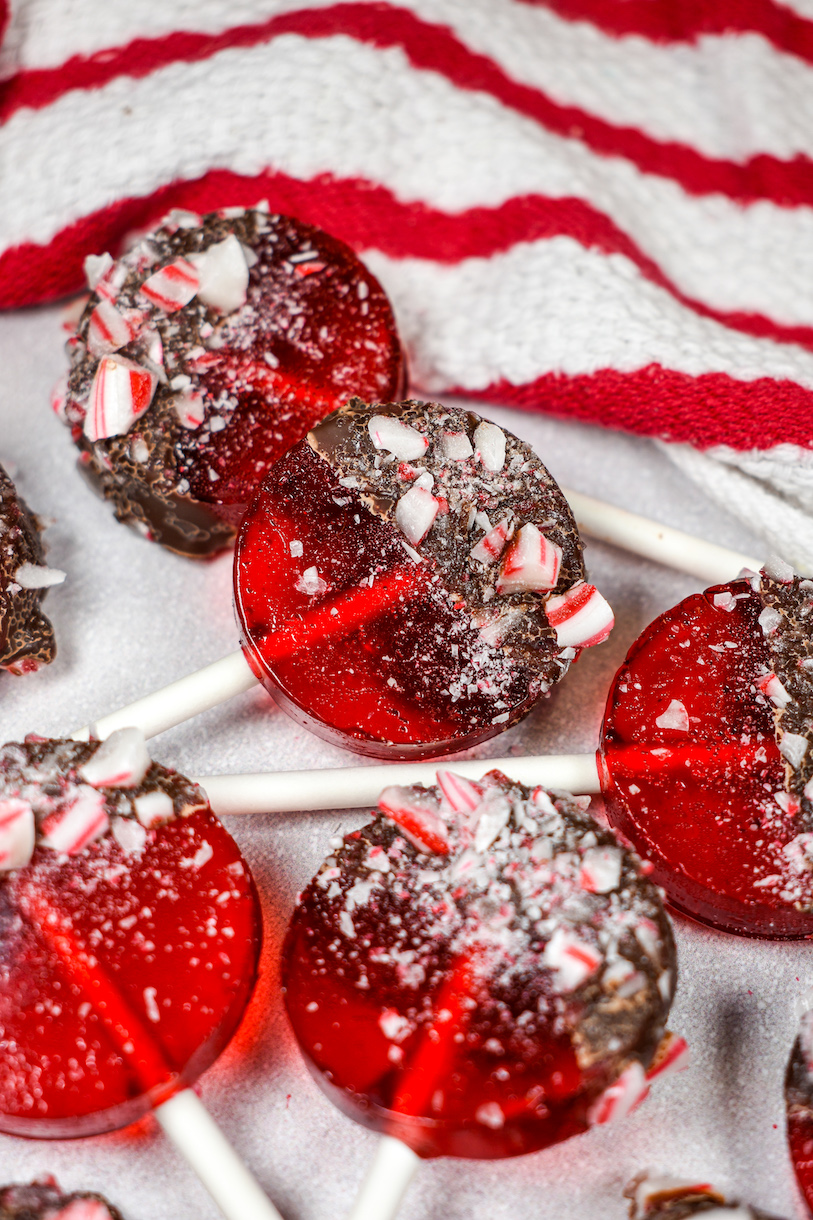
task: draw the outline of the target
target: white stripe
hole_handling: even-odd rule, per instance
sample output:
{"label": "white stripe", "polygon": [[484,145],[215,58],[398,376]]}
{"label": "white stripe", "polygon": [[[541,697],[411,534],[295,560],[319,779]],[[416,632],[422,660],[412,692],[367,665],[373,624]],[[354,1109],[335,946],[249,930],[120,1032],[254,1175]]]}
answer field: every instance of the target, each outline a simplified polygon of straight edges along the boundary
{"label": "white stripe", "polygon": [[[428,22],[446,25],[474,52],[488,56],[516,81],[540,89],[562,104],[576,106],[613,124],[635,127],[656,139],[678,141],[714,157],[741,160],[761,152],[787,159],[803,151],[813,155],[813,68],[793,56],[782,53],[759,34],[705,36],[692,43],[659,44],[639,36],[611,37],[586,21],[568,22],[547,9],[522,3],[495,4],[491,0],[396,0],[397,4]],[[14,57],[19,67],[55,67],[73,56],[126,45],[134,38],[159,38],[178,30],[212,34],[302,8],[302,0],[237,0],[226,6],[219,0],[178,0],[170,6],[163,0],[142,0],[138,5],[99,4],[97,0],[79,0],[55,5],[53,0],[29,0],[13,21],[2,56]],[[331,6],[336,0],[311,0],[307,7],[316,10]]]}
{"label": "white stripe", "polygon": [[363,256],[393,301],[400,332],[409,351],[412,377],[424,390],[438,394],[454,386],[476,393],[503,379],[514,385],[529,383],[550,372],[574,376],[609,368],[631,373],[653,363],[693,376],[716,371],[745,382],[760,377],[787,378],[813,390],[813,355],[798,347],[741,335],[680,305],[670,294],[643,278],[626,258],[586,250],[570,238],[522,244],[489,259],[470,259],[453,266],[441,266],[421,259],[393,260],[371,250]]}
{"label": "white stripe", "polygon": [[693,198],[672,181],[641,173],[624,159],[595,156],[578,141],[555,137],[483,94],[458,90],[439,74],[414,70],[399,49],[377,50],[342,36],[314,41],[290,34],[250,50],[227,50],[205,62],[173,65],[142,80],[117,79],[101,90],[70,92],[45,111],[19,111],[0,132],[0,246],[28,239],[45,243],[64,226],[121,196],[147,194],[175,178],[194,178],[217,166],[250,175],[269,167],[306,179],[318,173],[365,177],[388,187],[403,200],[418,200],[451,212],[478,205],[494,206],[524,192],[584,199],[614,219],[685,293],[717,308],[757,311],[783,323],[813,323],[813,211],[808,208],[784,209],[763,201],[745,209],[720,196]]}

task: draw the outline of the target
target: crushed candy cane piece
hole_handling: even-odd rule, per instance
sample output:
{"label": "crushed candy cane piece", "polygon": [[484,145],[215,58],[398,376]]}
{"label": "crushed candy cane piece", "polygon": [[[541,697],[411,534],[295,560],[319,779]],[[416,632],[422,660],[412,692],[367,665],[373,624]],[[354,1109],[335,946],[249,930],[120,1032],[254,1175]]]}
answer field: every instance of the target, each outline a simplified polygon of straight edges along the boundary
{"label": "crushed candy cane piece", "polygon": [[501,595],[528,592],[543,592],[556,587],[562,560],[562,552],[559,546],[549,540],[533,523],[529,522],[522,526],[504,554],[497,586],[497,593]]}
{"label": "crushed candy cane piece", "polygon": [[375,448],[385,450],[392,453],[401,461],[411,461],[422,457],[428,448],[428,440],[416,429],[391,416],[376,415],[371,417],[368,423],[369,436]]}
{"label": "crushed candy cane piece", "polygon": [[664,1076],[676,1075],[689,1067],[690,1055],[689,1047],[684,1037],[673,1034],[671,1031],[667,1031],[657,1049],[652,1063],[646,1073],[646,1077],[648,1081]]}
{"label": "crushed candy cane piece", "polygon": [[448,833],[445,825],[434,809],[416,799],[412,789],[400,786],[390,786],[382,792],[378,802],[379,809],[396,822],[404,833],[419,850],[444,855],[449,854]]}
{"label": "crushed candy cane piece", "polygon": [[306,569],[297,580],[294,587],[300,592],[310,597],[314,597],[325,593],[329,587],[327,582],[319,575],[316,565]]}
{"label": "crushed candy cane piece", "polygon": [[26,562],[15,570],[14,579],[21,588],[30,589],[48,588],[63,583],[67,577],[64,571],[37,564]]}
{"label": "crushed candy cane piece", "polygon": [[573,991],[586,981],[598,968],[602,962],[601,954],[591,946],[583,941],[567,928],[559,925],[545,947],[542,957],[543,964],[553,970],[552,984],[555,991],[562,993]]}
{"label": "crushed candy cane piece", "polygon": [[169,822],[174,817],[174,804],[168,793],[156,790],[136,797],[134,804],[136,815],[141,826],[147,829]]}
{"label": "crushed candy cane piece", "polygon": [[203,395],[197,391],[182,390],[172,401],[179,420],[182,426],[189,429],[196,429],[202,424],[205,414],[205,400]]}
{"label": "crushed candy cane piece", "polygon": [[608,1087],[596,1100],[590,1110],[587,1120],[593,1125],[602,1125],[625,1117],[638,1107],[648,1094],[649,1090],[642,1065],[636,1059],[626,1067],[614,1084]]}
{"label": "crushed candy cane piece", "polygon": [[685,705],[679,700],[673,699],[663,713],[656,718],[655,723],[659,728],[684,732],[688,732],[690,727],[690,719]]}
{"label": "crushed candy cane piece", "polygon": [[434,522],[440,507],[439,502],[425,486],[420,485],[416,482],[397,503],[395,513],[396,523],[410,544],[417,545],[426,537]]}
{"label": "crushed candy cane piece", "polygon": [[226,239],[211,246],[200,254],[190,255],[190,262],[194,264],[199,278],[198,298],[221,314],[229,314],[240,308],[246,300],[249,277],[249,269],[243,247],[235,234],[230,234]]}
{"label": "crushed candy cane piece", "polygon": [[555,629],[557,644],[562,647],[585,648],[595,646],[607,639],[614,626],[614,614],[606,600],[593,585],[579,581],[563,594],[550,597],[544,606],[549,623]]}
{"label": "crushed candy cane piece", "polygon": [[41,841],[43,846],[58,852],[72,855],[82,851],[87,845],[108,831],[109,820],[105,807],[105,799],[102,793],[87,785],[80,785],[74,789],[73,798],[47,817],[43,823],[44,836]]}
{"label": "crushed candy cane piece", "polygon": [[25,866],[30,860],[34,850],[36,831],[33,809],[27,801],[17,797],[11,797],[0,800],[0,871],[7,871]]}
{"label": "crushed candy cane piece", "polygon": [[131,319],[123,315],[112,302],[102,298],[92,313],[88,324],[87,341],[89,351],[94,355],[99,356],[117,351],[132,341],[137,333],[137,328]]}
{"label": "crushed candy cane piece", "polygon": [[441,445],[443,456],[452,461],[460,461],[465,460],[473,455],[474,449],[466,433],[453,433],[447,432],[443,434]]}
{"label": "crushed candy cane piece", "polygon": [[622,860],[620,849],[612,847],[594,847],[585,851],[582,861],[579,880],[581,887],[589,892],[602,894],[614,890],[620,883]]}
{"label": "crushed candy cane piece", "polygon": [[187,304],[198,294],[200,285],[199,273],[192,261],[182,258],[178,258],[152,274],[141,286],[140,293],[152,303],[168,313],[175,312]]}
{"label": "crushed candy cane piece", "polygon": [[156,374],[119,356],[107,356],[100,361],[91,386],[89,403],[83,426],[84,435],[92,442],[125,434],[136,420],[146,412],[152,400],[157,382]]}
{"label": "crushed candy cane piece", "polygon": [[758,679],[757,687],[777,708],[786,708],[791,701],[791,696],[781,681],[774,672],[769,672]]}
{"label": "crushed candy cane piece", "polygon": [[482,799],[483,792],[481,787],[472,781],[452,772],[443,770],[436,773],[437,782],[446,800],[453,811],[464,813],[476,810]]}
{"label": "crushed candy cane piece", "polygon": [[487,564],[495,562],[501,555],[511,531],[511,524],[508,518],[504,518],[492,529],[472,548],[470,555],[472,559]]}
{"label": "crushed candy cane piece", "polygon": [[126,727],[115,731],[102,742],[94,754],[79,770],[80,777],[94,787],[117,787],[126,788],[137,787],[143,780],[151,763],[143,732],[136,727]]}
{"label": "crushed candy cane piece", "polygon": [[505,463],[506,447],[506,439],[504,431],[493,423],[483,421],[476,428],[473,435],[475,451],[475,460],[479,460],[486,469],[492,472],[500,471]]}

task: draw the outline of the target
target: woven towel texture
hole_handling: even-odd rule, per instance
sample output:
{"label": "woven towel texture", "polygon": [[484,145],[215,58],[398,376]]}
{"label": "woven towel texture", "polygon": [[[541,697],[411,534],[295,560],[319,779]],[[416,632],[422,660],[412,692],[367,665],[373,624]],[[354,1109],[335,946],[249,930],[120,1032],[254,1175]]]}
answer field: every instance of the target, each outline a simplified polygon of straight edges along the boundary
{"label": "woven towel texture", "polygon": [[0,306],[15,309],[80,290],[85,254],[114,250],[173,206],[206,209],[260,200],[321,225],[352,244],[391,294],[410,355],[415,392],[454,393],[561,414],[666,440],[682,468],[799,567],[813,572],[813,69],[813,9],[809,1],[725,0],[710,6],[653,0],[608,4],[600,0],[402,0],[398,3],[190,0],[123,5],[88,0],[0,0],[0,154]]}

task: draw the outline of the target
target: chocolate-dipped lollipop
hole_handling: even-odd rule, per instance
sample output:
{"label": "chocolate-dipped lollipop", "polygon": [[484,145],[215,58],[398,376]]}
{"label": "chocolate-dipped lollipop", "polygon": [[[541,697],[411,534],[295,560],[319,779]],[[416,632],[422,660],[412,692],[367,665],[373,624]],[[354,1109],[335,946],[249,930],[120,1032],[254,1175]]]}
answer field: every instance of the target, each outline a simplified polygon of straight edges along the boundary
{"label": "chocolate-dipped lollipop", "polygon": [[66,397],[56,404],[81,451],[80,466],[91,482],[113,503],[117,516],[170,548],[187,555],[206,556],[229,544],[254,488],[270,464],[318,420],[356,392],[375,397],[397,396],[404,386],[404,362],[390,305],[379,284],[346,245],[315,227],[259,209],[230,208],[203,217],[176,211],[114,264],[108,255],[88,260],[91,296],[69,348],[71,367]]}
{"label": "chocolate-dipped lollipop", "polygon": [[14,484],[0,465],[0,667],[16,674],[32,672],[53,660],[56,650],[52,625],[42,612],[41,603],[49,586],[64,581],[65,573],[45,566],[39,523],[16,492]]}
{"label": "chocolate-dipped lollipop", "polygon": [[585,801],[522,787],[494,771],[477,784],[441,771],[436,788],[389,788],[382,794],[376,819],[339,842],[300,898],[286,940],[283,977],[286,1007],[307,1062],[331,1099],[359,1122],[403,1142],[420,1156],[506,1157],[537,1150],[628,1112],[647,1094],[646,1077],[662,1039],[675,982],[675,946],[659,895],[634,858],[587,814]]}
{"label": "chocolate-dipped lollipop", "polygon": [[0,1188],[0,1220],[122,1220],[121,1213],[99,1194],[92,1192],[77,1191],[63,1193],[52,1176],[27,1184],[15,1184]]}
{"label": "chocolate-dipped lollipop", "polygon": [[103,744],[33,738],[0,749],[0,1028],[0,1131],[42,1139],[82,1136],[120,1128],[152,1110],[232,1220],[248,1216],[274,1220],[276,1212],[236,1158],[188,1086],[214,1061],[238,1026],[254,985],[260,941],[260,913],[251,877],[237,847],[209,809],[203,792],[187,779],[150,761],[140,733],[123,729]]}
{"label": "chocolate-dipped lollipop", "polygon": [[773,1214],[726,1199],[724,1195],[709,1184],[671,1177],[642,1175],[631,1183],[625,1192],[630,1201],[629,1213],[632,1220],[689,1220],[696,1216],[702,1216],[709,1220],[779,1220]]}
{"label": "chocolate-dipped lollipop", "polygon": [[[565,673],[582,648],[605,640],[614,621],[606,602],[586,580],[577,526],[557,485],[529,446],[505,430],[469,412],[425,402],[367,404],[356,398],[317,426],[273,467],[260,487],[240,530],[235,567],[235,602],[247,658],[265,685],[288,712],[315,732],[359,752],[400,757],[446,752],[492,737],[521,718]],[[284,647],[284,637],[320,614],[326,626],[296,648]],[[358,603],[353,616],[344,616],[340,601]]]}

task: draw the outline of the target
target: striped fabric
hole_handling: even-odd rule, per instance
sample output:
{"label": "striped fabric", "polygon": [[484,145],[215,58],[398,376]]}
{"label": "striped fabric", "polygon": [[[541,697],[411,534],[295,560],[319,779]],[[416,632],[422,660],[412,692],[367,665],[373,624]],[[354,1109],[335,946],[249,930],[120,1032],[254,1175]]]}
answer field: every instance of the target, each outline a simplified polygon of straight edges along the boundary
{"label": "striped fabric", "polygon": [[715,497],[762,530],[768,546],[813,572],[813,0],[717,0],[404,0],[363,3],[290,0],[164,0],[0,0],[0,169],[0,305],[9,309],[55,298],[81,288],[84,255],[111,249],[176,205],[200,210],[261,200],[327,228],[360,251],[394,301],[417,392],[454,393],[568,416],[664,439],[672,456]]}

